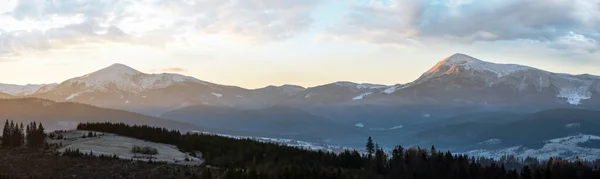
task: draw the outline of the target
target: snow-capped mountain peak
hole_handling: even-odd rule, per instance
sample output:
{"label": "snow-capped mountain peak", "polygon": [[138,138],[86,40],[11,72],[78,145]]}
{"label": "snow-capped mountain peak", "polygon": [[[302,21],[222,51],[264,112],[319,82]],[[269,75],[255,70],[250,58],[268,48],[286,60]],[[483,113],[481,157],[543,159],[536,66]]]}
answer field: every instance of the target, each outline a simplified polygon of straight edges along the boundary
{"label": "snow-capped mountain peak", "polygon": [[176,74],[167,73],[157,74],[146,74],[125,65],[116,63],[110,66],[88,74],[65,81],[63,84],[84,84],[89,91],[98,90],[120,90],[134,92],[138,92],[150,89],[163,88],[179,82],[190,82],[208,84],[192,77]]}
{"label": "snow-capped mountain peak", "polygon": [[480,60],[465,54],[460,53],[456,53],[449,57],[448,57],[441,61],[442,62],[447,65],[460,65],[468,63],[480,63],[484,62]]}
{"label": "snow-capped mountain peak", "polygon": [[85,78],[101,81],[110,80],[116,80],[125,77],[141,74],[142,73],[128,66],[121,64],[117,63],[110,66],[91,73],[83,76]]}
{"label": "snow-capped mountain peak", "polygon": [[530,67],[520,65],[512,64],[500,64],[489,62],[483,61],[478,59],[461,53],[458,53],[446,58],[439,62],[433,67],[429,70],[423,74],[422,78],[428,79],[428,78],[452,74],[457,74],[463,72],[470,72],[474,71],[479,72],[487,72],[495,74],[499,78],[510,74],[516,72],[525,70],[534,69]]}

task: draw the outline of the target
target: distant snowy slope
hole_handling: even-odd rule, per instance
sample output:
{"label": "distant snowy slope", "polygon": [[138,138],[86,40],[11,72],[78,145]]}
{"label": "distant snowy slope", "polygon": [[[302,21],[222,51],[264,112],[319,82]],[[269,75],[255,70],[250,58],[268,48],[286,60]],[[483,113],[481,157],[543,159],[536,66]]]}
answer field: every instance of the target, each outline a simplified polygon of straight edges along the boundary
{"label": "distant snowy slope", "polygon": [[528,157],[532,157],[544,160],[546,160],[552,157],[558,157],[570,160],[574,160],[578,157],[583,160],[594,161],[592,160],[600,159],[600,149],[596,148],[590,148],[579,146],[588,142],[600,142],[600,136],[592,135],[587,135],[579,134],[581,135],[570,136],[544,141],[543,147],[536,149],[529,148],[522,146],[516,146],[498,150],[474,150],[464,153],[470,156],[476,156],[499,159],[501,156],[512,155],[523,159]]}

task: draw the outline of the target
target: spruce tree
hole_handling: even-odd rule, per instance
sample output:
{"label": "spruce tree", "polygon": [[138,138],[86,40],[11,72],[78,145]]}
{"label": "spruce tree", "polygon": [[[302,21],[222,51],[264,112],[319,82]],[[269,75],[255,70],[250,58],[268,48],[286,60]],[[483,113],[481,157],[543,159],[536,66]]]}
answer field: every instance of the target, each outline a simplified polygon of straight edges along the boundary
{"label": "spruce tree", "polygon": [[370,135],[368,138],[368,140],[366,146],[366,150],[368,154],[369,159],[371,158],[375,151],[375,146],[371,137]]}
{"label": "spruce tree", "polygon": [[8,119],[7,119],[4,126],[3,130],[2,139],[2,147],[6,147],[10,146],[10,131]]}

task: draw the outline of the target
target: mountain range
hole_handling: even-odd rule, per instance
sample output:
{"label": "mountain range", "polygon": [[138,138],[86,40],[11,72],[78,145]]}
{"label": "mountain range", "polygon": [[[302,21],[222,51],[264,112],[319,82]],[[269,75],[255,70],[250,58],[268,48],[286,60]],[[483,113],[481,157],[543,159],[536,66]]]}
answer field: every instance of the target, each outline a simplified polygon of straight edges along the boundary
{"label": "mountain range", "polygon": [[[341,81],[307,88],[295,85],[272,86],[256,89],[247,89],[235,86],[222,85],[197,79],[193,77],[170,73],[154,74],[143,73],[123,64],[115,64],[91,73],[69,79],[57,84],[19,86],[0,84],[0,98],[37,98],[60,102],[71,102],[127,111],[218,130],[266,134],[273,136],[299,137],[339,144],[360,145],[366,136],[378,136],[382,143],[398,144],[399,137],[413,144],[420,144],[414,138],[427,137],[421,133],[439,127],[453,127],[439,125],[452,125],[465,126],[470,124],[446,122],[455,121],[457,116],[470,117],[485,114],[499,113],[506,114],[527,114],[558,108],[594,110],[600,108],[600,77],[588,74],[576,75],[557,73],[515,64],[496,64],[458,53],[443,59],[412,82],[404,84],[384,85]],[[436,136],[429,135],[428,141]]]}

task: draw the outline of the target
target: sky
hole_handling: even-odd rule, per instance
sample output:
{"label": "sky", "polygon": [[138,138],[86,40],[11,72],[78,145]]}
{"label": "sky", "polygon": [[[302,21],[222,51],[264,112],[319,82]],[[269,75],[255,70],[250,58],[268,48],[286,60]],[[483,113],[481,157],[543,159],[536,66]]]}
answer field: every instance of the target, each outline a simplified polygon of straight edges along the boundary
{"label": "sky", "polygon": [[455,53],[463,53],[489,62],[521,64],[555,72],[578,74],[600,74],[600,1],[596,0],[0,0],[0,83],[21,84],[58,83],[70,78],[83,75],[116,63],[124,64],[146,73],[178,73],[195,77],[205,81],[248,88],[256,88],[272,85],[294,84],[308,87],[339,81],[350,81],[363,83],[392,84],[406,83],[414,80],[440,60]]}

